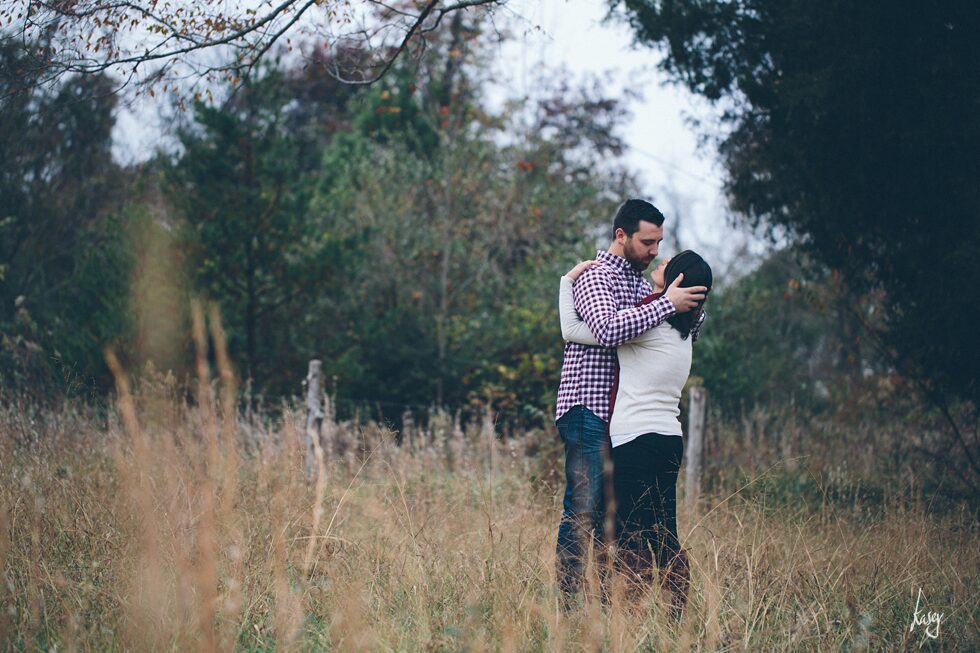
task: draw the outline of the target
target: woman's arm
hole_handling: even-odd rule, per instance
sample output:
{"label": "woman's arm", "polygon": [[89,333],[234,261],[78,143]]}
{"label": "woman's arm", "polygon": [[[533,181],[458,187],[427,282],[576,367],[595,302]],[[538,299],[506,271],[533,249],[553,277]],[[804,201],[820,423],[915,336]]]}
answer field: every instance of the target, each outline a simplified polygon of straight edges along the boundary
{"label": "woman's arm", "polygon": [[585,322],[581,318],[575,310],[572,288],[574,282],[567,276],[562,276],[560,281],[559,304],[559,311],[562,335],[563,339],[567,341],[585,345],[598,346],[599,344]]}

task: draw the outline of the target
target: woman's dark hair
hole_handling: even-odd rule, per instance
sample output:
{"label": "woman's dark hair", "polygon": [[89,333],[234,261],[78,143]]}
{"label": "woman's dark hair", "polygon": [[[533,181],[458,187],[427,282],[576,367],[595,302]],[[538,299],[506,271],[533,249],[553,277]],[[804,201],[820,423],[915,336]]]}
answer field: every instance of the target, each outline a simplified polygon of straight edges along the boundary
{"label": "woman's dark hair", "polygon": [[[665,288],[670,286],[680,274],[685,275],[679,287],[705,286],[710,291],[713,280],[712,272],[710,267],[699,254],[691,250],[686,250],[672,257],[664,271],[664,280]],[[675,314],[667,318],[672,327],[680,332],[683,339],[687,339],[694,323],[694,316],[703,304],[703,300],[695,310],[679,314]]]}

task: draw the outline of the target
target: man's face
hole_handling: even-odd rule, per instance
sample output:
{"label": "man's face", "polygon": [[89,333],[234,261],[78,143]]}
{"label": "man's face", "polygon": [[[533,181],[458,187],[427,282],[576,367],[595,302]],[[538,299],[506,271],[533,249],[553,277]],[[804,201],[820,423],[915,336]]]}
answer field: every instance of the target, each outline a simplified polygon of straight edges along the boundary
{"label": "man's face", "polygon": [[645,270],[653,260],[657,257],[659,246],[663,239],[663,228],[650,222],[640,221],[636,232],[631,236],[626,236],[622,234],[625,238],[624,246],[624,258],[636,268],[640,270]]}

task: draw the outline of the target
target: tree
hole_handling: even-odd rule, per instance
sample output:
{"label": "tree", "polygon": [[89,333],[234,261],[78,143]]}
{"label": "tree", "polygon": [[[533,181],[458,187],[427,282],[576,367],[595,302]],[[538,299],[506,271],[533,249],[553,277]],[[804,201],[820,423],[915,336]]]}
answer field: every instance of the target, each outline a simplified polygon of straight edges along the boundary
{"label": "tree", "polygon": [[200,0],[184,2],[79,0],[68,2],[39,2],[32,0],[16,0],[0,4],[0,26],[8,28],[2,39],[12,44],[38,42],[16,73],[22,86],[49,83],[68,73],[115,73],[124,85],[135,84],[154,94],[153,88],[183,96],[185,79],[238,82],[249,77],[276,44],[290,51],[294,42],[327,42],[337,55],[329,60],[332,75],[353,84],[370,84],[383,77],[403,51],[421,52],[446,17],[478,6],[492,12],[503,0],[462,0],[445,4],[439,0],[383,2],[379,0],[346,0],[337,4],[317,0],[284,0],[259,4],[245,0],[217,3]]}
{"label": "tree", "polygon": [[0,334],[3,339],[1,372],[8,383],[19,378],[40,394],[53,388],[40,382],[56,370],[70,376],[70,383],[93,385],[91,381],[104,375],[101,349],[125,330],[128,264],[121,212],[128,176],[113,162],[110,151],[115,99],[108,91],[112,84],[102,75],[71,79],[49,89],[33,88],[31,93],[12,94],[15,72],[24,65],[25,50],[0,43]]}
{"label": "tree", "polygon": [[812,413],[831,406],[839,408],[862,393],[867,372],[880,372],[879,358],[855,330],[855,324],[849,310],[855,299],[832,281],[833,273],[809,260],[791,247],[772,253],[755,269],[712,291],[708,306],[710,323],[699,340],[692,370],[693,375],[701,378],[711,394],[712,401],[728,417],[737,417],[744,410],[760,405],[775,406],[793,404]]}
{"label": "tree", "polygon": [[[325,358],[326,373],[340,378],[341,399],[379,399],[393,403],[458,407],[471,400],[492,402],[507,420],[539,424],[553,400],[561,357],[561,344],[554,298],[557,279],[574,259],[590,255],[588,234],[612,212],[631,184],[630,178],[610,163],[622,146],[616,134],[623,112],[619,103],[604,97],[599,87],[575,88],[564,82],[535,99],[506,107],[499,116],[488,112],[480,92],[480,26],[453,25],[428,52],[417,72],[399,69],[368,92],[355,119],[361,133],[342,136],[326,149],[314,209],[331,233],[356,235],[370,261],[349,272],[347,297],[337,295],[322,323],[344,316]],[[515,121],[526,114],[535,121],[525,125]]]}
{"label": "tree", "polygon": [[[856,293],[878,288],[885,292],[883,313],[868,321],[897,368],[915,382],[946,413],[948,396],[980,406],[980,353],[973,332],[980,279],[980,184],[980,121],[975,110],[980,102],[980,69],[976,64],[976,38],[980,30],[980,8],[966,0],[942,3],[766,2],[762,0],[669,0],[655,3],[627,0],[613,4],[623,8],[641,43],[665,46],[664,69],[692,91],[722,103],[730,129],[719,145],[728,173],[727,189],[734,208],[751,223],[784,229],[819,260],[840,273]],[[960,437],[961,450],[980,474],[980,464]]]}
{"label": "tree", "polygon": [[290,373],[280,367],[278,356],[285,350],[283,333],[307,297],[326,279],[331,265],[339,264],[340,245],[318,230],[306,213],[311,188],[309,172],[302,169],[297,140],[290,129],[282,76],[272,71],[246,88],[225,108],[216,108],[200,103],[195,106],[192,121],[179,132],[183,151],[169,169],[169,195],[184,219],[185,239],[192,252],[190,258],[198,290],[218,301],[229,323],[230,346],[242,364],[244,375],[266,389],[274,375],[283,391],[281,375]]}

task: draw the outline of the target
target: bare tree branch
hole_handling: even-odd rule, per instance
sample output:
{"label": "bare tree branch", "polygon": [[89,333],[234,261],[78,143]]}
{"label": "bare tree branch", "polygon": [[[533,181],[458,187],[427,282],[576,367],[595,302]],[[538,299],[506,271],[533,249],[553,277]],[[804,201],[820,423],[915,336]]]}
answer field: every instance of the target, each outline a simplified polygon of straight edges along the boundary
{"label": "bare tree branch", "polygon": [[369,85],[377,82],[387,73],[399,55],[403,52],[409,41],[419,28],[438,2],[438,0],[431,0],[417,17],[414,23],[395,51],[393,55],[388,58],[381,71],[375,77],[365,80],[345,80],[338,76],[337,78],[345,83],[363,85]]}
{"label": "bare tree branch", "polygon": [[[220,75],[236,83],[246,79],[277,44],[301,41],[359,49],[377,56],[359,59],[362,70],[335,71],[337,79],[361,86],[379,81],[414,43],[424,52],[425,36],[438,28],[447,14],[483,6],[490,12],[507,0],[466,0],[443,5],[441,0],[283,0],[259,5],[251,0],[227,0],[221,3],[200,0],[15,0],[0,4],[0,41],[15,39],[32,54],[31,71],[15,71],[23,86],[38,86],[53,82],[63,74],[94,74],[121,70],[127,86],[150,88],[158,84],[172,85],[191,76],[211,80]],[[215,53],[208,60],[201,57],[210,52]]]}

